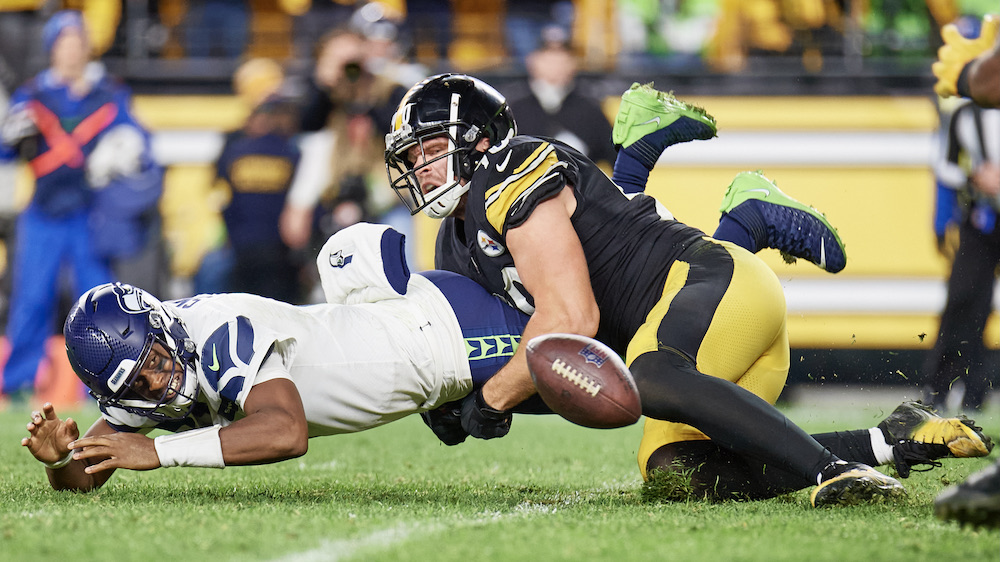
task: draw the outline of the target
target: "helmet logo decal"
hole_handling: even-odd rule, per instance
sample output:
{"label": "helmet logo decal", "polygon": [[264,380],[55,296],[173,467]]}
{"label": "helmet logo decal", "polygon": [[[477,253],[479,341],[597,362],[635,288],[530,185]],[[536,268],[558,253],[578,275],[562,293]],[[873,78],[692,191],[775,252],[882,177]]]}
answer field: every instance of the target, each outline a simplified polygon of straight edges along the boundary
{"label": "helmet logo decal", "polygon": [[138,314],[153,310],[152,306],[146,302],[142,291],[132,286],[117,283],[114,287],[114,292],[122,310],[131,314]]}
{"label": "helmet logo decal", "polygon": [[506,251],[504,246],[503,246],[498,242],[494,240],[483,230],[479,230],[477,235],[478,243],[484,254],[490,257],[497,257],[501,255]]}

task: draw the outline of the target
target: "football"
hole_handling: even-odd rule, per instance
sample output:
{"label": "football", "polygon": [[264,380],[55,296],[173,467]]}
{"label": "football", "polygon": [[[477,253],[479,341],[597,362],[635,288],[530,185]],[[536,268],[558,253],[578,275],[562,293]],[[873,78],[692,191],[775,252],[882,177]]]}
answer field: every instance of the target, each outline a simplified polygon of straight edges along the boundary
{"label": "football", "polygon": [[539,394],[548,407],[569,421],[585,427],[605,429],[623,427],[635,423],[641,415],[640,398],[632,375],[620,357],[604,344],[588,337],[572,334],[553,333],[530,339],[526,349],[527,361],[532,378]]}

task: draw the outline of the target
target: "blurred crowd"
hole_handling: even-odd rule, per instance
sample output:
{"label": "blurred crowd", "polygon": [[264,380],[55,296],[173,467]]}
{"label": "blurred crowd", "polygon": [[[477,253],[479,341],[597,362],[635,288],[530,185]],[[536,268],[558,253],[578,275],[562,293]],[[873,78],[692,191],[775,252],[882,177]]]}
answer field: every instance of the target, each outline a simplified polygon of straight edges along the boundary
{"label": "blurred crowd", "polygon": [[398,44],[402,56],[432,70],[522,69],[527,55],[539,46],[543,28],[556,26],[565,32],[585,71],[660,67],[731,72],[746,69],[758,56],[787,57],[810,71],[820,71],[828,59],[856,61],[876,56],[931,56],[940,44],[939,28],[964,13],[980,15],[996,7],[992,0],[384,0],[150,0],[125,2],[121,0],[9,0],[0,2],[0,81],[8,92],[46,65],[39,39],[42,24],[57,8],[81,9],[87,21],[95,54],[133,64],[120,66],[127,72],[144,70],[135,61],[180,61],[182,72],[226,73],[241,59],[264,57],[281,61],[287,66],[302,68],[314,57],[318,41],[328,30],[353,24]]}

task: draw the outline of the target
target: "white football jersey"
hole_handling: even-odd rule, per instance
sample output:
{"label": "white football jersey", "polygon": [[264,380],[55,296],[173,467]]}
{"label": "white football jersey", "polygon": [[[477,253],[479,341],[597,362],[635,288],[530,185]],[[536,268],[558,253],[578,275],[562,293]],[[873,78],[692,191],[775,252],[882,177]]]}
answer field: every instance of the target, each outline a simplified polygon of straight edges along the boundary
{"label": "white football jersey", "polygon": [[200,384],[199,402],[187,419],[161,423],[114,408],[106,408],[105,418],[114,428],[147,432],[155,427],[177,431],[216,424],[225,426],[244,416],[243,405],[254,384],[275,378],[273,371],[259,377],[262,362],[272,353],[279,357],[302,398],[311,436],[361,431],[464,397],[473,387],[462,331],[447,299],[428,279],[408,274],[402,256],[402,236],[385,226],[363,225],[333,235],[318,256],[324,290],[330,303],[300,307],[249,294],[215,294],[164,302],[164,306],[181,319],[198,352],[197,371]]}

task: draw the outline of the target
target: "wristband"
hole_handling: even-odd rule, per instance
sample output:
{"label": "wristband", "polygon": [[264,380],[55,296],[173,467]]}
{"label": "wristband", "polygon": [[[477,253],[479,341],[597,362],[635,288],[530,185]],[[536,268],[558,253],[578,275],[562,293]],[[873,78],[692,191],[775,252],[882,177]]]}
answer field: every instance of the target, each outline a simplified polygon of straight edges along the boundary
{"label": "wristband", "polygon": [[974,61],[971,61],[964,65],[956,81],[956,91],[959,96],[967,98],[971,98],[971,93],[969,87],[969,75],[971,66]]}
{"label": "wristband", "polygon": [[154,440],[154,447],[159,458],[161,467],[174,467],[179,466],[221,468],[225,467],[219,433],[221,426],[215,425],[210,427],[187,431],[171,435],[158,436]]}
{"label": "wristband", "polygon": [[53,470],[62,468],[70,463],[73,459],[73,450],[70,450],[63,458],[57,461],[52,463],[42,462],[45,467]]}

